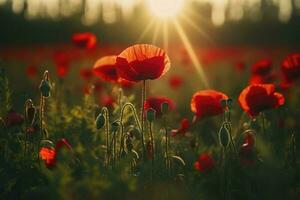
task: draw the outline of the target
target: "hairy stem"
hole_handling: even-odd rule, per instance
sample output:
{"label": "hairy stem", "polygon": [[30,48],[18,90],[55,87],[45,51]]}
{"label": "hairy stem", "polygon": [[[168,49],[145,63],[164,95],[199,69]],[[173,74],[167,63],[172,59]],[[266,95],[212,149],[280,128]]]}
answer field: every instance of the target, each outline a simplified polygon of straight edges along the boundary
{"label": "hairy stem", "polygon": [[144,160],[146,156],[146,150],[144,140],[144,122],[145,110],[144,105],[146,97],[146,82],[147,81],[143,80],[142,91],[141,113],[141,134],[142,140],[143,152]]}

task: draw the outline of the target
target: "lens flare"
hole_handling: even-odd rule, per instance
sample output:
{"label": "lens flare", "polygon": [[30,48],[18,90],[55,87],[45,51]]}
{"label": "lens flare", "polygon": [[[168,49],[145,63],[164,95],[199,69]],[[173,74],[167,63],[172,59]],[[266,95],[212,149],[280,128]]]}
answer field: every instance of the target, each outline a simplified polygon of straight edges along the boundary
{"label": "lens flare", "polygon": [[182,9],[184,5],[184,0],[148,0],[148,7],[151,12],[155,17],[162,18],[168,18],[175,17]]}

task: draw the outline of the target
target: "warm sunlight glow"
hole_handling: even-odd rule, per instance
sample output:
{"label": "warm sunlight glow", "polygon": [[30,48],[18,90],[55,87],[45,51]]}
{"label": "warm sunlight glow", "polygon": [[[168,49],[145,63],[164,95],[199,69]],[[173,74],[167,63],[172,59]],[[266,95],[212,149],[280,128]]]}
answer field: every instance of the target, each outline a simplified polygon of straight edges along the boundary
{"label": "warm sunlight glow", "polygon": [[176,16],[182,9],[184,4],[184,0],[148,0],[148,5],[150,10],[153,15],[159,18],[170,18]]}

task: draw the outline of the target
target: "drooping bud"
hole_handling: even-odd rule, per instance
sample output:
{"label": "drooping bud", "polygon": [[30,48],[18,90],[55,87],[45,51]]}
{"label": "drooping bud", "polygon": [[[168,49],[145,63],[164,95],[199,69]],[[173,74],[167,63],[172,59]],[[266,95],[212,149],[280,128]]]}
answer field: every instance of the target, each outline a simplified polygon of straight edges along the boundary
{"label": "drooping bud", "polygon": [[151,108],[147,110],[147,119],[149,122],[153,122],[155,118],[156,111],[153,109]]}
{"label": "drooping bud", "polygon": [[140,140],[141,138],[141,134],[139,130],[133,126],[129,129],[128,133],[129,132],[130,137],[134,137],[135,139]]}
{"label": "drooping bud", "polygon": [[96,127],[98,130],[102,128],[104,126],[105,122],[105,118],[103,114],[101,113],[97,116],[96,121]]}
{"label": "drooping bud", "polygon": [[49,81],[46,80],[42,80],[40,85],[39,88],[41,93],[44,98],[46,98],[50,97],[51,86],[49,82]]}
{"label": "drooping bud", "polygon": [[119,129],[120,125],[121,125],[119,121],[116,121],[111,124],[111,128],[112,132],[117,132]]}
{"label": "drooping bud", "polygon": [[220,101],[221,106],[224,108],[226,108],[227,104],[227,100],[223,99]]}
{"label": "drooping bud", "polygon": [[94,117],[95,120],[101,112],[101,110],[99,106],[95,106]]}
{"label": "drooping bud", "polygon": [[167,114],[169,110],[169,103],[167,102],[163,102],[161,105],[161,111],[163,114]]}
{"label": "drooping bud", "polygon": [[227,101],[227,105],[229,110],[232,109],[233,101],[232,99],[228,99]]}

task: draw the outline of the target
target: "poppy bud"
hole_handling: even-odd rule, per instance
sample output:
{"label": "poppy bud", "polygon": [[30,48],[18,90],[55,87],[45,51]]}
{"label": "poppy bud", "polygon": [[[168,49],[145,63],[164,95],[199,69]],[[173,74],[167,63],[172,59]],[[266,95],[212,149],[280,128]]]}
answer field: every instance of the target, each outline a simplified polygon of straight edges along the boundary
{"label": "poppy bud", "polygon": [[167,113],[169,110],[169,103],[167,102],[163,102],[161,105],[161,111],[163,114],[167,114]]}
{"label": "poppy bud", "polygon": [[223,99],[220,101],[221,106],[224,108],[227,106],[227,100]]}
{"label": "poppy bud", "polygon": [[229,142],[229,132],[227,128],[223,125],[220,130],[219,133],[219,140],[221,145],[225,148],[228,146]]}
{"label": "poppy bud", "polygon": [[104,115],[100,113],[96,119],[96,127],[97,129],[101,129],[103,127],[105,123],[105,119]]}
{"label": "poppy bud", "polygon": [[101,112],[101,110],[99,106],[96,106],[95,109],[94,115],[94,119],[96,119]]}
{"label": "poppy bud", "polygon": [[48,98],[50,96],[51,86],[49,82],[50,81],[44,80],[42,80],[40,85],[39,88],[41,93],[43,97]]}
{"label": "poppy bud", "polygon": [[147,110],[147,119],[149,122],[153,122],[154,118],[155,120],[155,115],[156,111],[153,109],[151,108]]}
{"label": "poppy bud", "polygon": [[231,109],[233,104],[233,100],[232,99],[228,99],[227,102],[228,109]]}
{"label": "poppy bud", "polygon": [[117,132],[120,126],[120,122],[116,121],[111,124],[111,128],[112,132]]}
{"label": "poppy bud", "polygon": [[130,130],[129,131],[130,137],[133,137],[138,140],[141,139],[141,135],[140,131],[136,128],[132,126]]}

